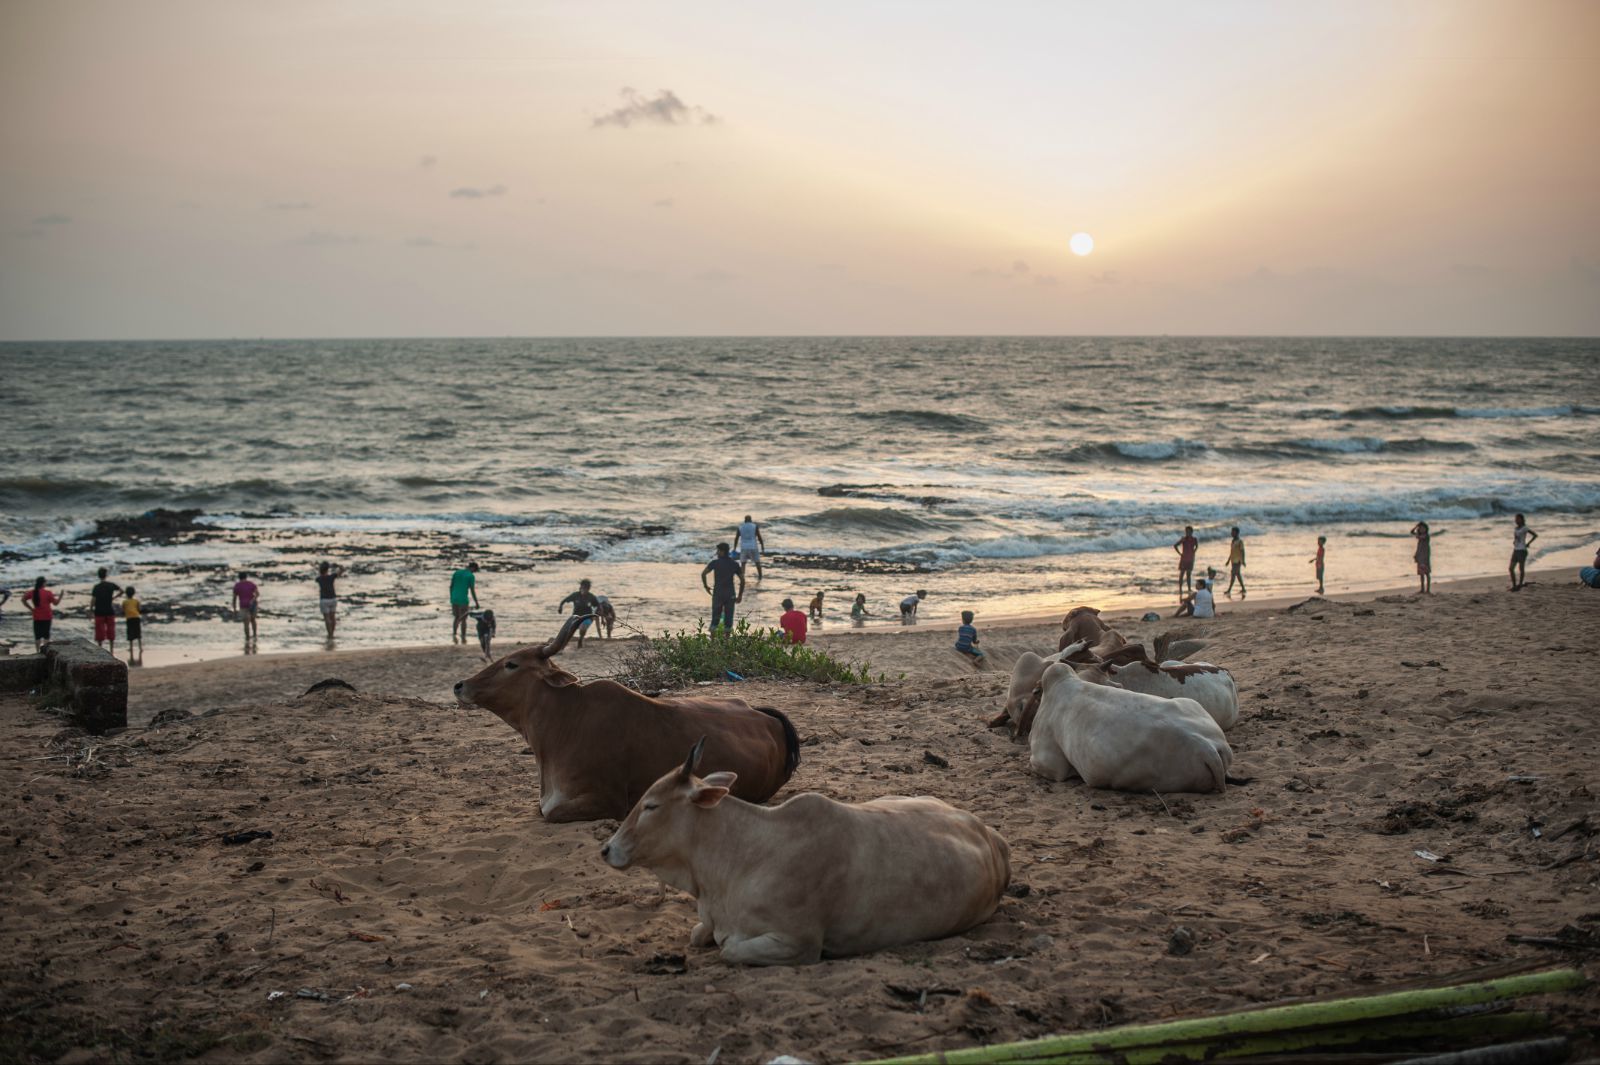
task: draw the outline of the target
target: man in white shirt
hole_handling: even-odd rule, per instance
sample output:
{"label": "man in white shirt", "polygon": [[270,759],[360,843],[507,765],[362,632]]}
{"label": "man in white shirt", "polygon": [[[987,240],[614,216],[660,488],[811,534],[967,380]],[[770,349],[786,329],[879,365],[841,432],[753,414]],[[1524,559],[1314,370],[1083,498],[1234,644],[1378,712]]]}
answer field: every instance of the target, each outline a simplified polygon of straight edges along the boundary
{"label": "man in white shirt", "polygon": [[760,579],[762,575],[760,556],[765,547],[759,525],[753,521],[752,515],[747,514],[741,524],[737,527],[738,561],[747,569],[754,564],[756,578]]}

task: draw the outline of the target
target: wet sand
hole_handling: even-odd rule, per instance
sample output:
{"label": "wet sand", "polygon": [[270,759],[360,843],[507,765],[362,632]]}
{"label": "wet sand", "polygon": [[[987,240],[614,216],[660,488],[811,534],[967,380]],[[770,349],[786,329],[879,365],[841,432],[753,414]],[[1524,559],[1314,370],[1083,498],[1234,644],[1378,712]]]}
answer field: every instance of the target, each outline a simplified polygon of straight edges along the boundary
{"label": "wet sand", "polygon": [[[614,872],[597,855],[611,824],[544,825],[537,812],[537,768],[518,737],[486,711],[455,707],[448,688],[479,667],[469,648],[445,647],[238,659],[140,671],[133,678],[134,717],[178,719],[92,744],[14,697],[0,701],[9,833],[4,859],[7,957],[0,970],[10,1045],[42,1059],[97,1060],[134,1049],[218,1060],[600,1060],[765,1061],[782,1052],[820,1061],[882,1056],[1236,1008],[1292,996],[1351,991],[1513,959],[1581,964],[1587,955],[1508,942],[1507,935],[1551,935],[1569,925],[1600,935],[1600,727],[1590,690],[1600,639],[1600,596],[1551,574],[1516,596],[1497,588],[1232,611],[1217,619],[1128,626],[1131,635],[1167,630],[1206,640],[1201,658],[1230,667],[1242,693],[1233,772],[1252,781],[1219,795],[1156,796],[1098,791],[1031,777],[1024,748],[982,725],[997,709],[1016,653],[1054,648],[1059,622],[979,623],[995,670],[976,672],[950,649],[952,625],[823,635],[822,641],[901,679],[866,688],[766,682],[711,687],[785,709],[807,744],[792,787],[855,801],[895,793],[932,794],[977,813],[1011,842],[1015,891],[992,920],[964,935],[795,970],[743,970],[687,947],[693,904],[643,871]],[[615,671],[626,640],[567,651],[560,661],[587,679]],[[1594,988],[1546,1003],[1569,1030],[1600,1015]],[[361,690],[299,696],[309,684],[332,675]],[[228,847],[222,833],[260,829],[274,837]],[[1180,926],[1194,942],[1189,954],[1170,952]]]}

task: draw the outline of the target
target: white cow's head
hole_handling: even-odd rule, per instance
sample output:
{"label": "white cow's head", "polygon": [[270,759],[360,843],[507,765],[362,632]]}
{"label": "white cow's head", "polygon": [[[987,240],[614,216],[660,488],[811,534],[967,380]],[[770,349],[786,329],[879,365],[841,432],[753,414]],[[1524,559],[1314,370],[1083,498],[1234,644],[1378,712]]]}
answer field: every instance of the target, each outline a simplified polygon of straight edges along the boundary
{"label": "white cow's head", "polygon": [[694,843],[696,820],[726,797],[737,775],[727,771],[713,773],[703,778],[694,776],[706,742],[703,736],[693,747],[683,765],[663,775],[644,793],[614,834],[601,848],[601,855],[612,868],[623,869],[635,864],[651,868],[683,864]]}

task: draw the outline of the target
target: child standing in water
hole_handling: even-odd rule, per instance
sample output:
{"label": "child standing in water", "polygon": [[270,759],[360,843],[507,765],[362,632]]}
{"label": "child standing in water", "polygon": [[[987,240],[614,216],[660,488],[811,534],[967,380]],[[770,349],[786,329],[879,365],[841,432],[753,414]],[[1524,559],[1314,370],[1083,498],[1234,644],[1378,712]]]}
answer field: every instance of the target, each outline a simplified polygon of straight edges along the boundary
{"label": "child standing in water", "polygon": [[1431,549],[1430,532],[1427,523],[1418,521],[1410,533],[1418,540],[1414,555],[1414,560],[1419,581],[1419,594],[1431,594]]}
{"label": "child standing in water", "polygon": [[978,632],[972,623],[974,619],[974,611],[966,610],[961,613],[962,624],[958,627],[955,647],[956,651],[971,658],[976,668],[984,658],[984,652],[975,646],[979,641]]}
{"label": "child standing in water", "polygon": [[1317,541],[1316,555],[1310,561],[1315,567],[1315,576],[1317,584],[1317,595],[1324,595],[1324,560],[1326,536],[1318,536]]}
{"label": "child standing in water", "polygon": [[1241,599],[1247,596],[1242,570],[1245,565],[1245,550],[1239,527],[1232,527],[1228,564],[1230,568],[1229,582],[1225,594],[1231,598],[1235,582],[1238,585]]}
{"label": "child standing in water", "polygon": [[[127,586],[123,594],[123,610],[127,639],[129,647],[130,662],[142,657],[142,621],[140,604],[136,596],[136,589],[132,586]],[[133,649],[136,642],[138,646],[137,652]]]}

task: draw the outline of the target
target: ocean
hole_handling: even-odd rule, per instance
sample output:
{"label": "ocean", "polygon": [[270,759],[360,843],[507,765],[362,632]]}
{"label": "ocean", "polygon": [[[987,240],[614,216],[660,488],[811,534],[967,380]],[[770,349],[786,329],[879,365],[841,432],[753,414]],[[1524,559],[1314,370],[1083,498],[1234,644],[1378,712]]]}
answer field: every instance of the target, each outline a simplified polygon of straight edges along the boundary
{"label": "ocean", "polygon": [[[954,625],[962,608],[988,617],[1173,599],[1174,542],[1191,523],[1202,541],[1198,567],[1224,568],[1229,526],[1242,528],[1251,596],[1309,594],[1316,536],[1327,535],[1329,592],[1413,585],[1409,527],[1429,521],[1438,579],[1503,572],[1516,510],[1539,532],[1533,566],[1586,565],[1600,536],[1600,341],[1555,339],[959,338],[814,337],[8,343],[0,351],[0,584],[18,595],[40,575],[69,593],[58,631],[88,634],[87,589],[102,564],[144,600],[150,661],[238,653],[240,631],[224,610],[235,573],[248,568],[262,581],[261,651],[322,647],[313,574],[321,559],[345,565],[339,647],[432,643],[448,638],[447,575],[467,558],[480,561],[480,597],[497,612],[504,646],[552,635],[558,601],[585,575],[614,600],[626,633],[692,628],[709,613],[697,572],[747,512],[763,525],[767,573],[740,608],[752,622],[775,625],[781,599],[827,592],[827,624],[846,629],[849,600],[862,591],[879,624],[897,624],[895,602],[917,587],[929,590],[920,625]],[[202,510],[191,530],[150,540],[134,525],[101,524],[157,508]],[[27,644],[27,619],[15,598],[0,615],[0,637]]]}

